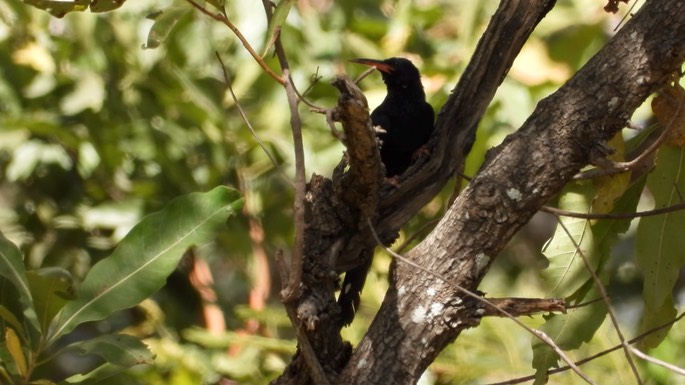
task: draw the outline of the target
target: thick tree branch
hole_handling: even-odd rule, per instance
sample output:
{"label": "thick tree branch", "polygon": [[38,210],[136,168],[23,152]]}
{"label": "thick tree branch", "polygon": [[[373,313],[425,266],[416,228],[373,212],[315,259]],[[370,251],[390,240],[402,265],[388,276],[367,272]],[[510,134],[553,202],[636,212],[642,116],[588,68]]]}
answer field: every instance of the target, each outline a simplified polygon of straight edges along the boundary
{"label": "thick tree branch", "polygon": [[[681,17],[685,4],[678,0],[654,0],[646,3],[633,19],[574,77],[554,94],[539,103],[533,114],[519,130],[490,152],[479,173],[455,202],[433,232],[409,254],[412,261],[441,275],[452,276],[457,285],[474,291],[494,259],[514,234],[550,198],[557,194],[572,177],[622,128],[633,112],[649,95],[661,87],[685,60],[685,21]],[[342,381],[350,384],[389,383],[402,384],[415,382],[435,356],[465,328],[472,325],[470,311],[457,290],[398,262],[393,272],[389,290],[378,315],[341,376]],[[461,99],[457,107],[467,102]]]}

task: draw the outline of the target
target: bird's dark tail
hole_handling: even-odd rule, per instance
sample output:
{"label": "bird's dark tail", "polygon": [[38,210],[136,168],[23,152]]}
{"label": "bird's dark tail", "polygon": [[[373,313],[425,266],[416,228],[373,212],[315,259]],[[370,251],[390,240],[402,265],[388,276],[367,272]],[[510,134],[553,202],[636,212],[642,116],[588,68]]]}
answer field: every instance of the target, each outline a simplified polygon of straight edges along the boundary
{"label": "bird's dark tail", "polygon": [[342,287],[342,289],[338,299],[338,303],[341,309],[340,324],[342,326],[348,326],[353,320],[360,303],[360,296],[372,262],[372,258],[366,258],[365,263],[346,272]]}

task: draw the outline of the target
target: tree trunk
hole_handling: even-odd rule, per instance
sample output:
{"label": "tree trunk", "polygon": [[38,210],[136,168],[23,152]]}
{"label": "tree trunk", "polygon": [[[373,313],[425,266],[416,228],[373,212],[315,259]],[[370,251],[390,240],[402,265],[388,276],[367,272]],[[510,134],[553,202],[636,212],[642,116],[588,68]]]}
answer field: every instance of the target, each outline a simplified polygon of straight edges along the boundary
{"label": "tree trunk", "polygon": [[[334,293],[335,285],[330,272],[340,266],[359,265],[374,247],[376,241],[365,224],[370,221],[384,242],[391,241],[400,227],[436,194],[463,161],[473,142],[477,125],[512,62],[534,27],[554,5],[554,1],[503,0],[478,46],[473,58],[451,97],[440,112],[431,146],[431,158],[413,166],[397,190],[382,188],[376,216],[366,217],[341,198],[345,182],[314,177],[310,185],[308,205],[309,210],[302,298],[297,302],[298,316],[320,363],[331,382],[342,384],[413,384],[442,349],[457,338],[462,330],[479,324],[479,304],[464,295],[456,286],[475,291],[494,259],[520,227],[549,199],[559,192],[576,173],[593,159],[606,155],[605,143],[623,128],[635,109],[652,93],[660,88],[685,60],[685,3],[678,0],[650,0],[593,59],[558,91],[540,102],[532,115],[519,130],[489,152],[485,162],[475,178],[457,199],[431,234],[407,255],[412,261],[441,276],[449,278],[450,284],[399,261],[393,264],[389,289],[381,307],[364,339],[353,351],[340,337]],[[289,384],[311,383],[307,368],[299,352],[286,372],[276,383]]]}

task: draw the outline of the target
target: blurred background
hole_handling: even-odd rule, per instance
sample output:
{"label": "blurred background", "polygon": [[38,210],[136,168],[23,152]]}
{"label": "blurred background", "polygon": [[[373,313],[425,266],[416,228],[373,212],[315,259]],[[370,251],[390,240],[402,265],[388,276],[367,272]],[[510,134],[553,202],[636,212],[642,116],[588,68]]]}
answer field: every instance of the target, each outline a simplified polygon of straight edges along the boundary
{"label": "blurred background", "polygon": [[[157,356],[154,366],[138,367],[111,380],[113,384],[267,383],[282,371],[295,350],[294,336],[277,294],[281,287],[272,257],[279,249],[288,254],[292,244],[293,156],[287,101],[281,86],[263,72],[228,28],[193,10],[184,1],[140,0],[126,2],[120,9],[105,14],[71,13],[60,19],[15,0],[0,0],[0,230],[23,250],[27,269],[56,266],[69,270],[77,282],[145,215],[158,210],[177,196],[226,184],[241,190],[247,201],[241,217],[230,220],[211,245],[200,245],[179,267],[163,290],[139,306],[80,330],[82,338],[100,331],[121,330],[142,337]],[[359,1],[298,0],[280,34],[297,84],[309,100],[322,107],[333,107],[338,97],[330,82],[339,72],[356,76],[367,68],[347,61],[353,58],[409,57],[420,69],[429,101],[438,112],[457,82],[498,2],[494,1],[440,0]],[[561,1],[537,29],[505,79],[479,128],[477,140],[465,166],[465,175],[475,175],[487,151],[520,126],[542,98],[557,89],[609,39],[628,8],[617,15],[605,14],[601,0]],[[497,382],[531,373],[531,336],[506,319],[485,319],[480,327],[469,331],[445,351],[423,377],[421,384],[463,384]],[[547,263],[540,250],[555,230],[555,219],[539,214],[519,233],[499,258],[480,288],[490,296],[545,297],[550,289],[538,276]],[[610,288],[627,330],[635,326],[639,312],[640,277],[635,268],[630,230],[612,255],[614,282]],[[344,148],[330,133],[323,117],[301,104],[307,172],[330,176]],[[389,258],[379,251],[364,291],[360,313],[343,335],[354,344],[362,337],[387,288]],[[227,3],[227,15],[260,53],[266,46],[266,21],[261,1]],[[407,225],[395,247],[414,235],[416,244],[431,229],[423,226],[441,216],[455,187],[452,182]],[[621,383],[633,381],[621,352],[597,360],[585,370],[599,383]],[[215,329],[216,320],[203,309],[204,299],[191,281],[198,259],[206,266],[224,328]],[[685,328],[676,326],[668,339],[654,354],[666,360],[681,361]],[[582,358],[618,343],[614,332],[607,326],[571,357]],[[275,167],[248,128],[228,90],[216,53],[221,57],[241,107],[263,143],[279,165]],[[374,109],[386,94],[379,74],[372,74],[360,83]],[[90,364],[73,356],[40,369],[59,380],[62,368]],[[666,372],[646,366],[652,384],[673,383]],[[551,384],[573,384],[579,379],[572,373],[552,377]],[[154,17],[174,9],[174,23],[155,24]],[[649,108],[641,108],[633,119],[638,125],[647,123]],[[533,326],[542,323],[542,316],[523,320]],[[279,66],[270,53],[265,60],[275,70]]]}

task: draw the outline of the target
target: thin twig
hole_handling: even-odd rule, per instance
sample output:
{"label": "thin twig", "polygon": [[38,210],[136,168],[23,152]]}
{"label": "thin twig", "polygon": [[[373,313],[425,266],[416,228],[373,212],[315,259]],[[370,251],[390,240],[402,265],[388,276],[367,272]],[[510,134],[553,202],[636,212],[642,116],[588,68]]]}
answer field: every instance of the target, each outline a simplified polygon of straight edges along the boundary
{"label": "thin twig", "polygon": [[[294,247],[291,262],[289,282],[287,287],[281,292],[283,301],[287,303],[294,301],[299,296],[302,277],[304,240],[304,213],[305,207],[304,202],[306,190],[305,165],[304,149],[302,135],[302,123],[298,109],[299,100],[290,76],[290,68],[279,34],[274,43],[276,55],[283,73],[282,82],[286,92],[290,113],[290,124],[292,132],[295,163],[295,188],[294,211]],[[271,2],[267,0],[262,0],[263,5],[268,22],[271,22],[273,12]]]}
{"label": "thin twig", "polygon": [[549,206],[544,206],[539,209],[541,211],[556,215],[584,219],[614,219],[614,220],[639,218],[664,214],[673,212],[685,209],[685,203],[680,203],[663,208],[638,212],[632,213],[614,213],[600,214],[588,213],[572,212]]}
{"label": "thin twig", "polygon": [[215,54],[221,66],[226,86],[238,110],[240,115],[258,144],[270,160],[279,174],[293,187],[293,183],[285,173],[282,168],[277,162],[275,158],[268,149],[259,136],[251,123],[247,117],[247,116],[232,88],[232,80],[218,52],[216,50]]}
{"label": "thin twig", "polygon": [[304,94],[306,94],[313,84],[308,87],[308,88],[305,92],[301,94],[297,89],[293,80],[290,76],[289,80],[293,87],[293,89],[299,100],[311,108],[316,111],[325,110],[325,108],[320,106],[318,106],[311,102],[307,100],[304,96]]}
{"label": "thin twig", "polygon": [[370,219],[367,219],[367,224],[378,245],[392,256],[398,260],[422,271],[442,281],[455,288],[466,295],[495,309],[530,333],[538,338],[553,349],[559,356],[563,360],[584,380],[589,384],[595,384],[586,374],[582,372],[564,352],[543,332],[529,327],[516,318],[505,310],[497,307],[496,305],[479,295],[459,285],[442,275],[417,264],[401,255],[386,247],[380,240],[372,224]]}
{"label": "thin twig", "polygon": [[590,264],[580,246],[573,237],[568,229],[562,221],[560,217],[556,216],[557,221],[580,256],[586,270],[588,271],[592,278],[595,286],[599,292],[606,307],[615,330],[623,347],[626,358],[638,384],[643,384],[636,366],[630,352],[630,347],[626,341],[620,329],[620,325],[612,308],[606,291],[601,281]]}
{"label": "thin twig", "polygon": [[353,82],[356,84],[357,84],[366,77],[370,74],[376,70],[375,66],[367,69],[363,72],[356,78],[355,78]]}
{"label": "thin twig", "polygon": [[674,365],[658,359],[650,356],[642,352],[636,348],[631,346],[630,349],[632,353],[641,358],[647,361],[657,365],[661,366],[670,370],[685,377],[685,369],[678,367]]}
{"label": "thin twig", "polygon": [[[633,344],[658,331],[672,325],[685,317],[685,312],[668,322],[650,329],[628,341],[629,344]],[[599,352],[574,363],[579,366],[592,361],[598,358],[618,350],[622,349],[623,344],[618,344],[610,348]],[[501,382],[486,384],[487,385],[509,385],[527,382],[535,379],[536,375],[530,375]],[[549,375],[561,373],[569,370],[572,367],[566,366],[548,370],[547,373]]]}
{"label": "thin twig", "polygon": [[414,232],[397,248],[397,252],[399,253],[403,252],[406,247],[408,247],[411,242],[423,234],[425,231],[430,229],[437,224],[440,220],[440,218],[434,219],[425,223],[418,229]]}
{"label": "thin twig", "polygon": [[[589,213],[573,212],[550,206],[543,206],[538,210],[540,211],[559,216],[570,217],[584,219],[610,219],[615,220],[639,218],[659,215],[673,212],[685,209],[685,202],[662,208],[632,213],[608,213],[604,214],[594,213]],[[458,173],[459,176],[470,182],[473,178],[462,173]]]}
{"label": "thin twig", "polygon": [[198,3],[193,0],[186,0],[195,8],[207,16],[226,25],[230,29],[231,29],[241,42],[245,48],[265,72],[275,80],[282,85],[286,85],[286,80],[275,73],[273,71],[253,48],[241,32],[229,19],[224,8],[222,9],[220,14],[213,13]]}

